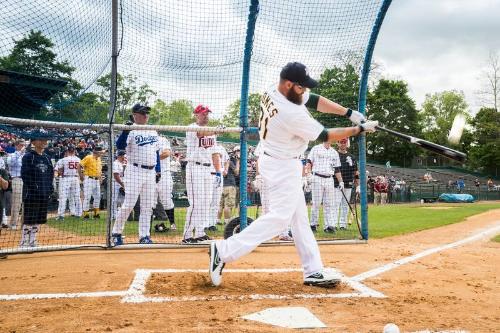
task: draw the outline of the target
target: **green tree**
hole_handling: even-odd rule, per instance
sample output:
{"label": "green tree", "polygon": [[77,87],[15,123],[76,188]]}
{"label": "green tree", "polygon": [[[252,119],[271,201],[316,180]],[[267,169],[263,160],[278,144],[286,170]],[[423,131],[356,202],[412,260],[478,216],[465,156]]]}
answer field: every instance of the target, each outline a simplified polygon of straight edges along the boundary
{"label": "green tree", "polygon": [[194,121],[193,114],[194,109],[191,101],[185,100],[176,100],[168,104],[162,100],[158,98],[153,105],[150,115],[150,124],[171,125],[189,125]]}
{"label": "green tree", "polygon": [[[127,119],[130,110],[134,104],[139,103],[146,104],[152,96],[156,96],[158,94],[154,91],[146,84],[139,85],[135,76],[129,74],[125,76],[117,73],[117,97],[115,115],[115,122],[121,122]],[[100,97],[101,102],[109,104],[111,88],[111,74],[107,74],[97,80],[97,85],[101,87],[102,91]]]}
{"label": "green tree", "polygon": [[[368,98],[370,119],[377,120],[382,124],[387,127],[403,133],[409,134],[417,137],[421,135],[421,130],[418,119],[418,112],[415,103],[408,94],[408,86],[404,81],[396,80],[397,81],[381,79],[378,83],[373,92],[369,94]],[[402,140],[398,140],[384,132],[377,132],[374,134],[367,136],[367,150],[369,158],[384,163],[389,160],[392,164],[404,166],[409,164],[417,152],[416,146]]]}
{"label": "green tree", "polygon": [[424,138],[429,141],[444,145],[450,145],[447,141],[447,136],[451,128],[455,116],[460,113],[465,115],[467,119],[471,119],[467,111],[468,107],[463,92],[460,92],[454,91],[447,91],[431,94],[433,95],[427,94],[424,102],[422,106],[422,110],[420,114]]}
{"label": "green tree", "polygon": [[[334,67],[330,69],[327,69],[321,74],[318,86],[311,91],[325,97],[346,107],[357,109],[358,107],[359,79],[358,71],[352,64],[347,64],[343,67]],[[327,128],[335,127],[352,126],[351,122],[348,119],[334,115],[317,112],[312,112],[312,116]]]}
{"label": "green tree", "polygon": [[481,172],[497,177],[499,176],[500,154],[500,130],[498,126],[500,123],[500,112],[499,112],[492,108],[482,108],[473,119],[471,123],[474,130],[473,137],[469,153],[469,158],[468,162],[470,167]]}
{"label": "green tree", "polygon": [[[260,114],[260,103],[261,95],[258,93],[253,93],[249,95],[248,102],[248,112],[249,120],[248,118],[249,126],[257,127]],[[240,114],[240,106],[241,102],[239,98],[229,106],[225,114],[222,119],[222,124],[228,127],[235,127],[239,126]]]}

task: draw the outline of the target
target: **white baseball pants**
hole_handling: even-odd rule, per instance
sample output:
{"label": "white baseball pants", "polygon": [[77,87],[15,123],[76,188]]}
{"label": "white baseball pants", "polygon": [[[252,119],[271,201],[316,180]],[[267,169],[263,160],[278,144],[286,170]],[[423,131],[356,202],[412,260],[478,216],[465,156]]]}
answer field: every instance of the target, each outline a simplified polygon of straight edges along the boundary
{"label": "white baseball pants", "polygon": [[118,211],[118,210],[122,205],[124,201],[124,196],[119,193],[119,191],[121,187],[118,183],[114,182],[113,183],[113,190],[112,209],[112,218],[114,221],[117,215]]}
{"label": "white baseball pants", "polygon": [[[348,202],[346,199],[350,201],[352,188],[345,188],[342,190],[335,188],[336,196],[335,205],[333,209],[333,213],[334,213],[333,217],[335,225],[338,221],[339,227],[347,228],[348,217],[349,209]],[[342,193],[343,190],[344,196]],[[345,194],[345,199],[344,197]]]}
{"label": "white baseball pants", "polygon": [[186,185],[188,198],[190,206],[188,207],[186,215],[186,222],[184,228],[184,239],[201,237],[205,235],[204,228],[208,226],[209,218],[209,211],[212,193],[212,187],[213,179],[209,167],[189,162],[186,167]]}
{"label": "white baseball pants", "polygon": [[122,234],[125,224],[139,197],[140,196],[139,238],[150,236],[150,226],[153,207],[156,206],[156,173],[154,169],[145,169],[135,166],[130,162],[124,172],[125,196],[124,201],[118,212],[113,226],[112,233],[117,234]]}
{"label": "white baseball pants", "polygon": [[334,181],[332,177],[328,178],[318,177],[320,176],[313,175],[312,182],[312,189],[311,187],[312,195],[311,222],[311,225],[316,226],[319,224],[319,213],[321,204],[323,204],[324,228],[329,227],[327,226],[334,227],[334,214],[333,210],[335,199],[335,192]]}
{"label": "white baseball pants", "polygon": [[208,226],[214,226],[218,222],[217,217],[220,206],[221,196],[222,198],[223,186],[223,179],[221,179],[221,181],[220,186],[217,186],[216,180],[216,176],[211,174],[212,178],[212,193],[210,205],[209,222]]}
{"label": "white baseball pants", "polygon": [[16,226],[18,221],[23,200],[23,180],[19,177],[14,177],[12,180],[12,186],[11,207],[11,211],[10,226]]}
{"label": "white baseball pants", "polygon": [[158,198],[165,210],[169,210],[174,208],[174,203],[172,199],[173,183],[173,179],[170,171],[166,171],[161,173],[161,178],[157,185]]}
{"label": "white baseball pants", "polygon": [[83,211],[88,211],[90,207],[90,200],[93,196],[93,208],[99,208],[100,204],[101,195],[100,188],[100,180],[91,178],[86,175],[83,182],[83,190],[84,194],[83,205]]}
{"label": "white baseball pants", "polygon": [[280,160],[263,154],[259,158],[259,169],[264,181],[268,185],[269,201],[269,212],[261,216],[241,232],[225,240],[217,240],[216,245],[223,262],[228,263],[236,260],[242,256],[249,253],[262,243],[275,237],[287,229],[290,223],[296,247],[304,269],[304,277],[319,272],[323,269],[319,248],[309,225],[307,209],[302,187],[302,162],[297,159]]}
{"label": "white baseball pants", "polygon": [[78,175],[71,177],[61,177],[59,180],[59,197],[58,216],[64,216],[66,208],[66,202],[69,201],[69,208],[72,215],[77,216],[82,216],[82,204],[80,196],[80,184]]}

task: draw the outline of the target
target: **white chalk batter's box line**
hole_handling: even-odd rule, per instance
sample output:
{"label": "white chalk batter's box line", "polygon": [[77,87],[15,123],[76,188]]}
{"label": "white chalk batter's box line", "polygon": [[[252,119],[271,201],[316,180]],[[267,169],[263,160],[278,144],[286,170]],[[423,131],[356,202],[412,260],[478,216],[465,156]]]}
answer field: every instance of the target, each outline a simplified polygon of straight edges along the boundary
{"label": "white chalk batter's box line", "polygon": [[[383,298],[385,295],[349,278],[332,268],[325,268],[330,273],[341,278],[341,282],[345,283],[357,292],[348,293],[297,294],[286,295],[266,294],[236,295],[204,296],[165,297],[153,297],[144,295],[146,288],[146,283],[153,273],[208,273],[208,270],[194,269],[139,269],[135,271],[136,275],[129,288],[127,295],[122,298],[122,302],[127,303],[162,302],[210,301],[219,300],[252,300],[273,299],[277,300],[305,298],[309,299],[320,298],[341,298],[364,297],[370,297]],[[302,269],[228,269],[223,271],[224,275],[234,273],[279,273],[302,272]]]}
{"label": "white chalk batter's box line", "polygon": [[[128,290],[118,291],[108,291],[73,293],[20,294],[8,295],[0,295],[0,301],[17,300],[50,299],[75,298],[106,297],[122,297],[122,302],[132,303],[153,302],[174,302],[220,300],[285,299],[300,298],[342,298],[365,297],[386,297],[385,295],[362,284],[361,282],[367,279],[381,274],[429,255],[445,250],[457,247],[489,236],[500,232],[500,221],[496,221],[497,224],[462,240],[432,248],[411,256],[403,258],[352,277],[347,277],[338,271],[331,268],[341,279],[345,283],[357,292],[352,293],[336,294],[307,294],[285,295],[264,295],[260,294],[236,296],[236,295],[221,296],[163,297],[148,297],[144,295],[147,281],[150,277],[152,273],[175,273],[198,272],[208,273],[207,269],[203,270],[199,269],[139,269],[135,271],[135,276]],[[278,273],[301,272],[301,269],[226,269],[223,273]]]}

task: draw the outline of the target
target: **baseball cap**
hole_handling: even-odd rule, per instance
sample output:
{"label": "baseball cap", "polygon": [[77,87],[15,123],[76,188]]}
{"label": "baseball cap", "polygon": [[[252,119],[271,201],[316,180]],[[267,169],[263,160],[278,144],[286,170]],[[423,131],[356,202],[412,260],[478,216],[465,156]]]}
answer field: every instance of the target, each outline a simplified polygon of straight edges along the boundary
{"label": "baseball cap", "polygon": [[122,156],[126,155],[126,151],[124,150],[118,150],[116,153],[117,156]]}
{"label": "baseball cap", "polygon": [[138,103],[133,106],[132,111],[134,113],[149,114],[149,113],[151,109],[150,107],[143,105],[142,105]]}
{"label": "baseball cap", "polygon": [[199,114],[207,112],[213,112],[206,106],[204,106],[200,104],[201,105],[199,105],[194,109],[193,113],[195,114]]}
{"label": "baseball cap", "polygon": [[52,135],[47,131],[43,129],[35,129],[28,134],[28,136],[31,141],[38,140],[47,140],[51,139]]}
{"label": "baseball cap", "polygon": [[348,138],[343,138],[339,140],[338,139],[338,143],[340,143],[344,144],[348,143],[349,139],[348,141]]}
{"label": "baseball cap", "polygon": [[316,87],[318,84],[318,82],[309,76],[309,72],[307,68],[304,64],[297,62],[290,62],[283,67],[280,73],[280,78],[285,79],[298,84],[305,87],[312,88]]}

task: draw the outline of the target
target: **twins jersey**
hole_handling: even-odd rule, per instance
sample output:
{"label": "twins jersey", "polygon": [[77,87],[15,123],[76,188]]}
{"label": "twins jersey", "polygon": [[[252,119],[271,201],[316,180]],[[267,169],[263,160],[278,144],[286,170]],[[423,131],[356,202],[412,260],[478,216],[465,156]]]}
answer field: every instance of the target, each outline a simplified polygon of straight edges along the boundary
{"label": "twins jersey", "polygon": [[[219,145],[216,145],[210,150],[210,154],[214,154],[216,153],[220,154],[221,158],[221,172],[223,172],[225,163],[229,160],[229,156],[226,150],[223,146]],[[212,164],[211,168],[211,172],[214,173],[216,172],[214,165]]]}
{"label": "twins jersey", "polygon": [[[187,152],[186,153],[186,161],[190,162],[209,163],[211,164],[211,153],[209,149],[210,148],[216,145],[216,136],[214,135],[199,137],[197,136],[197,132],[187,132],[186,135]],[[189,126],[192,127],[201,127],[194,123]]]}
{"label": "twins jersey", "polygon": [[324,127],[311,116],[305,105],[309,97],[309,93],[306,92],[303,96],[303,104],[298,105],[291,102],[275,88],[263,94],[260,103],[259,131],[261,142],[263,152],[280,159],[296,158],[303,154],[307,148],[309,141],[316,140],[324,128]]}
{"label": "twins jersey", "polygon": [[135,163],[139,165],[151,166],[155,166],[157,162],[157,156],[156,152],[160,149],[160,145],[159,136],[157,132],[153,130],[132,130],[129,134],[127,138],[126,146],[125,151],[126,149],[127,158],[129,163]]}
{"label": "twins jersey", "polygon": [[[159,139],[160,151],[160,155],[163,151],[167,150],[171,150],[171,147],[169,142],[167,138],[160,136]],[[169,155],[168,157],[165,158],[160,160],[161,170],[161,172],[169,172],[170,170],[171,159]]]}
{"label": "twins jersey", "polygon": [[67,177],[77,176],[79,175],[78,171],[80,166],[81,159],[75,156],[68,156],[64,158],[59,160],[56,164],[56,168],[58,171],[62,169],[62,176]]}
{"label": "twins jersey", "polygon": [[341,166],[341,164],[338,152],[332,147],[326,148],[324,144],[320,144],[313,147],[310,152],[308,156],[312,163],[312,172],[328,176],[335,174],[335,168]]}

